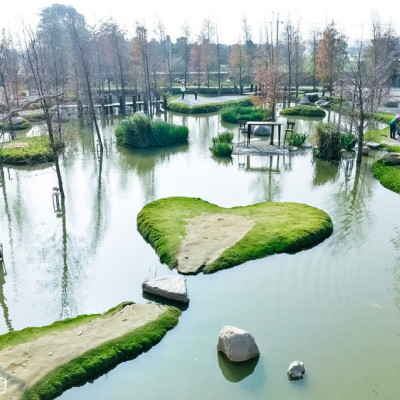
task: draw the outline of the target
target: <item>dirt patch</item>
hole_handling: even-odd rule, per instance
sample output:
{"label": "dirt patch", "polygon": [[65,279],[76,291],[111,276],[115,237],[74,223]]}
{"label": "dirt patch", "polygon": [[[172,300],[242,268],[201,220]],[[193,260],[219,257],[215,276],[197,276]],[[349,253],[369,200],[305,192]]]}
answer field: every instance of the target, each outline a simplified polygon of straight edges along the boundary
{"label": "dirt patch", "polygon": [[0,399],[9,400],[15,400],[20,399],[23,391],[37,382],[45,375],[59,366],[69,362],[86,352],[108,341],[119,337],[151,321],[155,320],[165,311],[165,307],[157,304],[132,304],[126,306],[114,314],[97,318],[92,321],[67,330],[51,333],[30,342],[5,348],[0,353]]}
{"label": "dirt patch", "polygon": [[239,241],[253,226],[254,222],[242,216],[227,214],[203,214],[190,220],[187,226],[187,234],[181,245],[177,258],[178,264],[177,268],[179,272],[186,274],[196,273],[203,267],[212,263],[227,249]]}
{"label": "dirt patch", "polygon": [[29,144],[25,142],[11,142],[3,145],[3,148],[25,148],[29,146]]}

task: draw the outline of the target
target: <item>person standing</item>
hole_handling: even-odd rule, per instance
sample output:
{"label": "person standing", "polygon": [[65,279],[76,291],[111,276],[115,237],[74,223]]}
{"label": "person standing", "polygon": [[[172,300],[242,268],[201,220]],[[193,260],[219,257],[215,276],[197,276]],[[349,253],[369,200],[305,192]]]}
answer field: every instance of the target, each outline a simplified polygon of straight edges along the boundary
{"label": "person standing", "polygon": [[396,115],[389,123],[390,131],[390,138],[391,138],[395,139],[396,129],[397,126],[400,125],[400,115]]}
{"label": "person standing", "polygon": [[184,99],[185,91],[186,90],[185,87],[185,83],[183,82],[182,81],[181,86],[182,99]]}
{"label": "person standing", "polygon": [[197,88],[194,92],[195,100],[197,100],[198,92]]}

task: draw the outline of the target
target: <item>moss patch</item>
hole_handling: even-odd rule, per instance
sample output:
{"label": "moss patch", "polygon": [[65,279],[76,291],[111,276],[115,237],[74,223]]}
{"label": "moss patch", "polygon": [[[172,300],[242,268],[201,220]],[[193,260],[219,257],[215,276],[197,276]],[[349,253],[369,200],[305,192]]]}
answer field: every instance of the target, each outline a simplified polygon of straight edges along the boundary
{"label": "moss patch", "polygon": [[[18,385],[18,391],[8,392],[12,395],[22,394],[22,399],[53,399],[67,389],[77,385],[83,384],[109,371],[121,362],[134,358],[160,341],[167,331],[175,326],[181,313],[177,308],[173,307],[153,305],[133,305],[133,303],[123,303],[104,314],[88,315],[57,322],[49,326],[38,328],[30,328],[0,336],[0,342],[6,353],[1,356],[15,365],[17,382],[22,382],[23,386]],[[19,372],[16,362],[22,351],[32,354],[32,358],[26,354],[26,371]],[[47,355],[47,351],[42,349],[52,349],[55,345],[58,354]],[[34,363],[36,351],[45,358]],[[32,376],[32,372],[35,368],[39,371]],[[40,371],[44,369],[45,374],[42,378]],[[8,388],[12,390],[12,380]],[[63,363],[59,360],[69,360]],[[83,331],[77,334],[78,329]],[[25,378],[24,373],[28,374]]]}
{"label": "moss patch", "polygon": [[[0,150],[0,157],[2,158],[2,162],[6,164],[15,164],[20,165],[45,163],[54,161],[53,155],[51,150],[49,138],[48,136],[38,136],[36,137],[31,137],[15,140],[5,144]],[[58,149],[62,147],[62,144],[57,144]]]}
{"label": "moss patch", "polygon": [[221,269],[232,267],[247,261],[264,257],[277,253],[298,251],[312,246],[322,241],[332,233],[333,227],[330,217],[323,211],[305,204],[264,202],[244,207],[223,208],[197,198],[173,197],[154,201],[146,205],[140,212],[137,218],[138,230],[156,251],[161,261],[172,268],[177,266],[177,262],[181,245],[187,233],[186,228],[190,220],[202,214],[233,214],[247,218],[254,223],[254,227],[237,242],[227,249],[214,261],[209,264],[205,264],[203,269],[204,273],[211,273]]}
{"label": "moss patch", "polygon": [[377,160],[372,166],[372,172],[374,176],[384,187],[397,193],[400,193],[400,165],[388,165],[382,160]]}

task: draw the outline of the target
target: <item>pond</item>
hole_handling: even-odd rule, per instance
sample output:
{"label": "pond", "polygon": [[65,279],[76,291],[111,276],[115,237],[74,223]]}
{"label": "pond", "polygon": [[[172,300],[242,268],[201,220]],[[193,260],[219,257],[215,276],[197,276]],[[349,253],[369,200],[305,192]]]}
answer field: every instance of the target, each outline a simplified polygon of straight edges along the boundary
{"label": "pond", "polygon": [[[384,188],[372,176],[370,168],[373,161],[383,155],[373,151],[359,166],[343,162],[338,165],[313,160],[310,151],[284,156],[246,156],[244,160],[236,156],[229,162],[214,160],[209,150],[211,138],[219,132],[236,126],[222,123],[219,115],[187,116],[168,114],[168,122],[186,124],[189,128],[189,145],[160,150],[131,150],[117,147],[113,133],[118,117],[102,120],[102,130],[107,144],[102,159],[97,156],[94,135],[88,124],[71,121],[68,126],[69,143],[61,166],[66,194],[65,212],[62,216],[53,210],[52,189],[57,183],[53,166],[6,168],[0,199],[0,240],[4,247],[6,274],[0,272],[0,333],[45,324],[78,314],[102,312],[123,301],[147,302],[140,285],[148,276],[177,274],[160,263],[153,249],[145,242],[136,229],[136,215],[147,202],[172,195],[198,197],[223,207],[252,204],[264,201],[284,201],[304,203],[323,209],[331,216],[334,226],[333,235],[319,245],[296,254],[281,254],[250,262],[210,275],[187,276],[190,305],[183,312],[178,325],[155,347],[131,361],[123,363],[94,382],[67,391],[60,398],[65,399],[225,399],[325,399],[397,399],[400,391],[399,367],[400,353],[400,219],[398,215],[399,195]],[[216,350],[218,335],[223,325],[233,325],[253,333],[261,353],[259,360],[242,365],[230,365]],[[306,372],[302,381],[287,381],[286,370],[294,359],[305,362]]]}

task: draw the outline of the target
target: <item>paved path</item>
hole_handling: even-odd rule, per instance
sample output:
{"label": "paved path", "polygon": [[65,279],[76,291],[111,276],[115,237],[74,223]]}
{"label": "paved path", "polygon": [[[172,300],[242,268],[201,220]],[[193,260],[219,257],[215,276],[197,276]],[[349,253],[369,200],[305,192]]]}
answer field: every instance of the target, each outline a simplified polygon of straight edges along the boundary
{"label": "paved path", "polygon": [[186,93],[184,99],[182,99],[179,96],[170,102],[174,102],[183,103],[189,106],[194,106],[196,105],[207,104],[225,102],[229,102],[229,101],[241,99],[245,99],[247,95],[235,95],[213,96],[205,96],[199,95],[196,101],[193,93]]}

